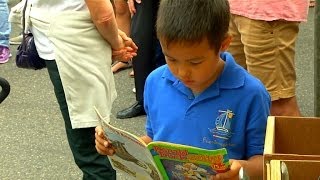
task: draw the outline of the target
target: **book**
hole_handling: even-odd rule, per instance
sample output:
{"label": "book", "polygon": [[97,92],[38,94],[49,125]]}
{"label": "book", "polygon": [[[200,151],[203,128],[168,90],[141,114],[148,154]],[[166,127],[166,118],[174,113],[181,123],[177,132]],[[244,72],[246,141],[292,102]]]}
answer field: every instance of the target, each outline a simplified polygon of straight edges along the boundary
{"label": "book", "polygon": [[284,161],[278,160],[271,160],[269,165],[270,169],[269,175],[267,179],[274,180],[272,179],[283,180],[289,180],[289,176],[288,169]]}
{"label": "book", "polygon": [[212,175],[219,173],[228,171],[230,165],[227,151],[225,148],[213,150],[208,150],[196,147],[166,142],[152,142],[147,145],[143,140],[131,133],[113,126],[104,118],[100,114],[96,108],[95,110],[106,137],[111,141],[112,145],[116,152],[114,155],[108,157],[113,168],[116,170],[126,174],[131,179],[162,180],[175,179],[179,180],[190,179],[207,179]]}
{"label": "book", "polygon": [[212,175],[223,172],[227,171],[229,167],[229,162],[226,149],[208,150],[190,146],[165,142],[150,142],[147,146],[152,155],[154,161],[160,173],[164,179],[208,179]]}

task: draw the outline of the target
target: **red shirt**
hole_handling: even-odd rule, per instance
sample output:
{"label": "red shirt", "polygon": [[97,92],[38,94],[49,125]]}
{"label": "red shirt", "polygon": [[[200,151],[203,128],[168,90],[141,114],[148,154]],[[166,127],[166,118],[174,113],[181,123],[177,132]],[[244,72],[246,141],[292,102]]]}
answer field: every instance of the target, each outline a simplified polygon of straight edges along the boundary
{"label": "red shirt", "polygon": [[231,12],[233,14],[243,16],[251,19],[260,20],[271,21],[275,20],[298,21],[298,22],[307,20],[308,11],[309,7],[309,0],[229,0]]}

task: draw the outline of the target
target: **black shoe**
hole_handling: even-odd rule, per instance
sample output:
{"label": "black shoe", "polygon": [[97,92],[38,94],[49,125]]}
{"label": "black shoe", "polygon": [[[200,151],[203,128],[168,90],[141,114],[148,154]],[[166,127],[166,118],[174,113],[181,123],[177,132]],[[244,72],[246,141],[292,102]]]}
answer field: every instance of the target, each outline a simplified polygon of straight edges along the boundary
{"label": "black shoe", "polygon": [[130,118],[142,115],[145,115],[146,114],[144,110],[144,108],[142,104],[138,102],[135,103],[129,107],[125,109],[118,112],[116,117],[120,119]]}

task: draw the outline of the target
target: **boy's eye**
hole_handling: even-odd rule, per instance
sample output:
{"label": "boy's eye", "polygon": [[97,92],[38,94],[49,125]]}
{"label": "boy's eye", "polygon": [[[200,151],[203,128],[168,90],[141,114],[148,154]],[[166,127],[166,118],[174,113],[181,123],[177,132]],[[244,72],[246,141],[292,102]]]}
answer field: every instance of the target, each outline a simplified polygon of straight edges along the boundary
{"label": "boy's eye", "polygon": [[196,61],[194,62],[189,62],[193,65],[201,64],[203,62],[201,61]]}
{"label": "boy's eye", "polygon": [[167,58],[166,57],[167,61],[174,62],[177,60],[171,58]]}

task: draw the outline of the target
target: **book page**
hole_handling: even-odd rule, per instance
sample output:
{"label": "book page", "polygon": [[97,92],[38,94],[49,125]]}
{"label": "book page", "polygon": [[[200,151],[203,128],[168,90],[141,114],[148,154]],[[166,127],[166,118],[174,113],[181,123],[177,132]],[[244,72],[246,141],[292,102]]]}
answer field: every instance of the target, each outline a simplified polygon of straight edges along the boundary
{"label": "book page", "polygon": [[188,146],[175,144],[164,142],[151,142],[148,147],[156,163],[161,174],[163,174],[164,179],[174,179],[178,180],[191,179],[209,179],[211,175],[214,175],[218,173],[225,172],[229,169],[229,160],[227,156],[227,151],[225,148],[216,150],[207,150],[199,148]]}
{"label": "book page", "polygon": [[96,109],[98,117],[103,128],[106,136],[112,143],[112,146],[115,148],[116,152],[113,156],[108,156],[111,164],[115,170],[120,171],[128,175],[131,179],[154,180],[158,180],[162,179],[159,172],[156,168],[156,166],[150,153],[145,144],[141,139],[134,135],[130,133],[112,126],[108,123],[104,119]]}

